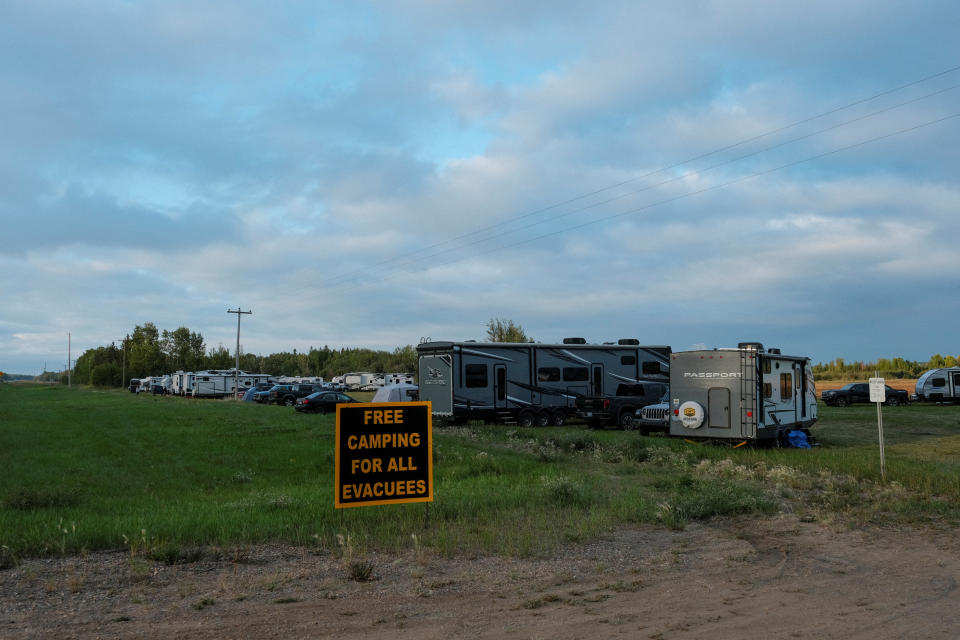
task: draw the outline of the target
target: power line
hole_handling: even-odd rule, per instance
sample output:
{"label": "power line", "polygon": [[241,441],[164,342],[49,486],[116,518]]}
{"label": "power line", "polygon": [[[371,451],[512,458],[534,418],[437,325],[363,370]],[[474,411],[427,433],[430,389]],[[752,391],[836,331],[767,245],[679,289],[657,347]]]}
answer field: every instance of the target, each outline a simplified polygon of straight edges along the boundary
{"label": "power line", "polygon": [[[692,171],[678,176],[581,207],[541,220],[531,222],[524,225],[466,243],[396,263],[395,267],[399,268],[504,237],[543,224],[556,221],[574,214],[664,186],[668,184],[681,181],[688,177]],[[959,83],[945,88],[838,123],[776,144],[717,163],[696,171],[700,174],[804,140],[831,131],[860,122],[911,104],[960,88]],[[359,273],[344,281],[340,278],[342,284],[360,279],[363,275]],[[452,240],[432,245],[436,247],[453,241]],[[492,226],[486,229],[502,226],[507,222]],[[310,285],[294,291],[310,288],[315,285]],[[325,282],[336,282],[336,278]],[[474,233],[460,237],[466,238]],[[737,145],[729,145],[727,149]]]}
{"label": "power line", "polygon": [[[820,113],[713,150],[611,185],[598,189],[513,217],[507,220],[480,228],[415,250],[410,252],[375,262],[363,268],[336,275],[322,282],[333,285],[339,281],[351,282],[369,269],[394,263],[403,259],[501,227],[632,183],[750,143],[851,108],[932,80],[960,70],[960,65],[947,69]],[[609,200],[594,204],[584,208],[597,206],[638,192],[631,192]],[[712,166],[708,170],[756,154],[749,154],[731,161]],[[437,254],[427,256],[400,263],[399,267]],[[902,106],[923,98],[919,98],[897,105]],[[935,95],[941,91],[926,96]]]}
{"label": "power line", "polygon": [[[732,185],[820,159],[882,140],[904,134],[960,117],[960,112],[884,134],[801,159],[789,162],[770,169],[756,172],[727,181],[627,210],[601,218],[512,243],[467,256],[461,256],[445,262],[432,264],[414,271],[422,271],[432,267],[444,266],[462,261],[469,258],[476,258],[488,255],[547,238],[626,216],[632,215],[694,196],[728,187]],[[388,280],[400,274],[393,273],[382,276],[379,281]],[[346,290],[345,286],[327,291]]]}

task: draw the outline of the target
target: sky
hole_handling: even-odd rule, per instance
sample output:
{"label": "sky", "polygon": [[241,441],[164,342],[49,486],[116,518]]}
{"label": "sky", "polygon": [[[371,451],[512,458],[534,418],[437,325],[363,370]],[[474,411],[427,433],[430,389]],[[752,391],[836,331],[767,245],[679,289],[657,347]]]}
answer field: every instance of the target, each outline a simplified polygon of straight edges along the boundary
{"label": "sky", "polygon": [[386,349],[432,340],[484,339],[490,318],[512,319],[539,343],[577,336],[597,343],[626,337],[679,350],[757,341],[818,362],[960,354],[954,323],[960,315],[960,2],[702,0],[686,2],[554,2],[398,0],[378,2],[40,0],[0,4],[0,371],[29,374],[62,369],[85,350],[117,342],[142,323],[201,332],[209,348],[236,345],[236,309],[243,309],[240,341],[244,352],[263,354],[326,346]]}

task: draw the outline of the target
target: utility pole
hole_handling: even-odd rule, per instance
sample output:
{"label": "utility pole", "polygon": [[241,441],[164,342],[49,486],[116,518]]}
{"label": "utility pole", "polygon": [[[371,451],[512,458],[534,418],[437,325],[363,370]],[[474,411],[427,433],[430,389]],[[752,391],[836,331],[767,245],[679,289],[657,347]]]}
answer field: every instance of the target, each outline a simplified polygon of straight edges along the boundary
{"label": "utility pole", "polygon": [[125,356],[126,342],[129,337],[129,335],[121,339],[122,345],[122,365],[121,384],[121,388],[125,388],[127,386],[125,378]]}
{"label": "utility pole", "polygon": [[239,388],[238,384],[239,370],[239,348],[240,340],[239,342],[240,330],[240,319],[242,314],[252,314],[252,310],[246,311],[242,311],[239,305],[237,310],[228,309],[227,312],[237,314],[237,331],[236,354],[235,381],[235,399],[237,399]]}

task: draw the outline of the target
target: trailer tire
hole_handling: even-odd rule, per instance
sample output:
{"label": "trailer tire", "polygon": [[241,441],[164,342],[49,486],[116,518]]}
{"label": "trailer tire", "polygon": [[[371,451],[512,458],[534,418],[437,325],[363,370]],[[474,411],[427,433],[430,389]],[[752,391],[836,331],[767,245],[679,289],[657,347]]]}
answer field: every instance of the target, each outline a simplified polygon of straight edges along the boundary
{"label": "trailer tire", "polygon": [[561,410],[553,412],[551,419],[551,425],[558,427],[564,426],[566,422],[566,412]]}
{"label": "trailer tire", "polygon": [[536,426],[541,427],[545,427],[550,425],[551,421],[551,417],[548,411],[544,410],[537,413],[536,416]]}
{"label": "trailer tire", "polygon": [[842,408],[847,406],[848,402],[846,398],[842,397],[838,397],[835,403],[837,407]]}
{"label": "trailer tire", "polygon": [[532,427],[536,422],[534,413],[528,410],[520,411],[517,422],[519,426],[526,427]]}

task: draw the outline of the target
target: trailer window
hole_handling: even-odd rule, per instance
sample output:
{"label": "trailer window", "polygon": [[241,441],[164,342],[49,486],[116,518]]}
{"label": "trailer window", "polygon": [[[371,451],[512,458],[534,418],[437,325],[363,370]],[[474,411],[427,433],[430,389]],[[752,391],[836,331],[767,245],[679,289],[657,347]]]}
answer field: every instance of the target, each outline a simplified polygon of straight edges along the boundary
{"label": "trailer window", "polygon": [[563,370],[563,381],[573,382],[588,381],[589,379],[589,373],[587,367],[565,367]]}
{"label": "trailer window", "polygon": [[764,373],[771,373],[771,361],[769,360],[764,360],[763,363],[763,369]]}
{"label": "trailer window", "polygon": [[636,357],[632,355],[625,355],[621,357],[621,365],[631,366],[636,364]]}
{"label": "trailer window", "polygon": [[791,373],[782,373],[780,376],[780,397],[781,401],[786,401],[791,400],[793,396],[792,377]]}
{"label": "trailer window", "polygon": [[560,381],[561,377],[560,367],[545,367],[538,369],[538,381],[543,382],[549,382]]}
{"label": "trailer window", "polygon": [[931,381],[933,387],[938,388],[944,387],[945,385],[945,378],[933,378]]}
{"label": "trailer window", "polygon": [[662,373],[661,364],[657,361],[645,361],[642,365],[642,372],[645,374],[653,374],[653,375]]}
{"label": "trailer window", "polygon": [[488,386],[488,382],[487,365],[483,364],[469,364],[465,366],[465,387],[470,388],[484,388]]}
{"label": "trailer window", "polygon": [[771,398],[773,394],[772,391],[772,383],[766,382],[763,385],[763,398]]}

